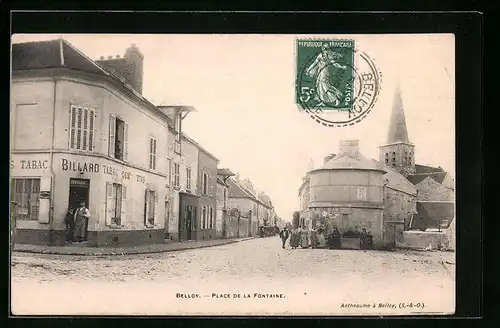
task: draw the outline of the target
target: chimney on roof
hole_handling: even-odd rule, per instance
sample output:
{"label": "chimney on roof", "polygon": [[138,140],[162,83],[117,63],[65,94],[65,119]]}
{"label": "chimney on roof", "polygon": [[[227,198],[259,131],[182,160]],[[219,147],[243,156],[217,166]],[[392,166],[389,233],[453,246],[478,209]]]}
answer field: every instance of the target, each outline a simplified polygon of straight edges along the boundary
{"label": "chimney on roof", "polygon": [[104,60],[105,57],[104,56],[100,56],[100,60]]}
{"label": "chimney on roof", "polygon": [[340,154],[344,154],[352,158],[357,159],[359,155],[359,141],[357,140],[341,140],[339,143],[339,152]]}
{"label": "chimney on roof", "polygon": [[127,83],[136,91],[142,94],[143,78],[143,63],[144,57],[137,46],[133,43],[126,51],[125,56],[121,58],[118,54],[115,59],[111,56],[110,55],[106,61],[103,56],[98,63],[102,65],[106,68],[111,69],[124,78]]}

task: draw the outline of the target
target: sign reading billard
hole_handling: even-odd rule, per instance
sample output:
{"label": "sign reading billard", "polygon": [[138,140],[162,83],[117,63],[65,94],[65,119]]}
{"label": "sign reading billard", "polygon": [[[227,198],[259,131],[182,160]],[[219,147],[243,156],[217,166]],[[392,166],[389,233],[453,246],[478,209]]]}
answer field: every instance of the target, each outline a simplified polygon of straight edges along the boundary
{"label": "sign reading billard", "polygon": [[116,168],[112,166],[108,165],[89,162],[72,161],[64,158],[62,158],[61,163],[61,169],[64,171],[70,171],[84,173],[103,173],[108,175],[120,177],[125,180],[134,180],[141,183],[146,183],[146,177],[141,175],[135,175],[135,179],[132,179],[134,175],[130,172]]}

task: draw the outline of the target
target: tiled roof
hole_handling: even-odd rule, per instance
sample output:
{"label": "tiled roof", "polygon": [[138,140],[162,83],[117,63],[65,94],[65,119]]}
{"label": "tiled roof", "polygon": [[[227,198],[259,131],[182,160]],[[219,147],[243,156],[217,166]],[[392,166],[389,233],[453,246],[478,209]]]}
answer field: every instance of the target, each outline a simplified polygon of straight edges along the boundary
{"label": "tiled roof", "polygon": [[418,174],[408,176],[407,178],[411,183],[415,185],[419,183],[429,177],[436,181],[436,182],[441,183],[443,182],[447,174],[446,172],[440,172],[436,173]]}
{"label": "tiled roof", "polygon": [[258,201],[253,195],[235,181],[230,178],[226,181],[229,187],[229,192],[228,197],[231,198],[249,198]]}
{"label": "tiled roof", "polygon": [[414,217],[411,224],[411,229],[437,228],[440,223],[447,222],[447,224],[441,228],[447,228],[452,221],[455,216],[455,212],[454,208],[455,206],[454,202],[417,202],[417,213]]}
{"label": "tiled roof", "polygon": [[415,174],[433,173],[440,172],[445,172],[442,168],[438,167],[433,167],[429,166],[421,165],[416,164],[415,167],[416,171]]}
{"label": "tiled roof", "polygon": [[334,170],[341,169],[364,170],[375,170],[384,171],[382,167],[375,162],[366,158],[362,154],[358,154],[356,159],[344,153],[340,153],[326,162],[320,170]]}
{"label": "tiled roof", "polygon": [[104,69],[88,58],[66,41],[62,39],[48,41],[20,43],[12,45],[12,71],[65,67],[71,69],[93,73],[97,74],[108,75]]}

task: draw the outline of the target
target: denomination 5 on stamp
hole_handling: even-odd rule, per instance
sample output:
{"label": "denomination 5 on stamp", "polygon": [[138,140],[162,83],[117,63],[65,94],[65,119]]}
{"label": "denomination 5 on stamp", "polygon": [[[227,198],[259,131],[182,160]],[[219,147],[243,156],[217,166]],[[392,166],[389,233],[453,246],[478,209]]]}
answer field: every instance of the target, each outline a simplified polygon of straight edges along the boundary
{"label": "denomination 5 on stamp", "polygon": [[349,126],[359,122],[366,117],[375,104],[380,88],[380,75],[373,62],[366,53],[357,51],[354,40],[328,39],[297,39],[296,44],[296,103],[301,110],[307,113],[317,122],[326,126],[335,127]]}

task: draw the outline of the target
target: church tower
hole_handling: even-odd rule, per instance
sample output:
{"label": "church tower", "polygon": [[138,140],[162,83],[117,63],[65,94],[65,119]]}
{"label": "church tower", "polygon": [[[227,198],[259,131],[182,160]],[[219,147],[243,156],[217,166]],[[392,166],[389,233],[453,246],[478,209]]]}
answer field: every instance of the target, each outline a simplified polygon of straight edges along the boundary
{"label": "church tower", "polygon": [[405,118],[400,88],[398,86],[395,92],[387,142],[386,144],[379,147],[379,161],[388,166],[393,168],[406,177],[415,173],[415,160],[414,145],[409,141]]}

